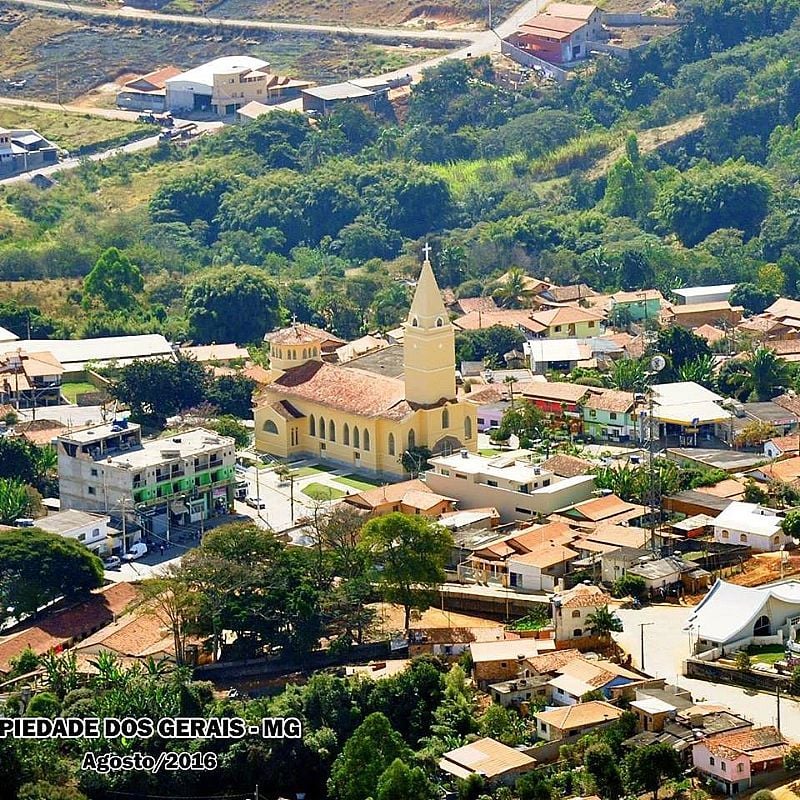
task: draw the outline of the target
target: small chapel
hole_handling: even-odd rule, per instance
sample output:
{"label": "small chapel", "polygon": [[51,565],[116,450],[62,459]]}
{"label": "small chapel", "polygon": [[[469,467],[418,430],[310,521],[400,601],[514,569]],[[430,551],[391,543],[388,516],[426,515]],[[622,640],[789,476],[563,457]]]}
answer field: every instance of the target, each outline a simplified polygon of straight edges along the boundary
{"label": "small chapel", "polygon": [[372,473],[400,478],[405,474],[402,460],[404,453],[424,446],[435,454],[451,453],[460,449],[477,450],[476,407],[457,395],[454,328],[449,320],[427,253],[404,328],[402,376],[396,377],[324,361],[323,345],[331,336],[323,330],[297,323],[268,335],[272,381],[256,396],[255,419],[256,450],[284,459],[309,457]]}

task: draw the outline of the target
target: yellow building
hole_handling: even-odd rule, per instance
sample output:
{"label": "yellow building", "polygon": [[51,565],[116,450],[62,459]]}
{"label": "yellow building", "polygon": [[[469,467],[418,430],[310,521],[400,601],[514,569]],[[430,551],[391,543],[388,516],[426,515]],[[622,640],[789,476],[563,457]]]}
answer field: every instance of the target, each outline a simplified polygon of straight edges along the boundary
{"label": "yellow building", "polygon": [[595,311],[575,306],[562,306],[548,310],[537,312],[530,315],[531,319],[545,327],[542,335],[548,338],[586,338],[598,336],[602,333],[603,315]]}
{"label": "yellow building", "polygon": [[405,473],[401,460],[405,452],[423,446],[438,454],[462,449],[477,450],[476,407],[456,396],[454,329],[448,318],[430,263],[426,258],[404,330],[404,374],[397,379],[362,369],[322,362],[321,342],[326,333],[299,323],[269,335],[272,382],[263,388],[256,400],[255,417],[256,449],[281,458],[311,457],[365,471],[399,477]]}

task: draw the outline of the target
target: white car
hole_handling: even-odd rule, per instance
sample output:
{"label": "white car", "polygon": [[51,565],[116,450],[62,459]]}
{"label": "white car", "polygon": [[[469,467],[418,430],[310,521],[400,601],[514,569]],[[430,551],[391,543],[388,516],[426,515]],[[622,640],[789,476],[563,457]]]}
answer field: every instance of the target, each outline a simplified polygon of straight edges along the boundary
{"label": "white car", "polygon": [[147,554],[148,550],[147,545],[142,542],[133,544],[129,551],[122,556],[123,560],[128,562],[136,560]]}
{"label": "white car", "polygon": [[248,497],[245,502],[249,507],[260,510],[268,508],[265,502],[259,498]]}
{"label": "white car", "polygon": [[105,570],[112,570],[120,568],[121,564],[121,559],[117,556],[110,556],[103,559],[103,566]]}

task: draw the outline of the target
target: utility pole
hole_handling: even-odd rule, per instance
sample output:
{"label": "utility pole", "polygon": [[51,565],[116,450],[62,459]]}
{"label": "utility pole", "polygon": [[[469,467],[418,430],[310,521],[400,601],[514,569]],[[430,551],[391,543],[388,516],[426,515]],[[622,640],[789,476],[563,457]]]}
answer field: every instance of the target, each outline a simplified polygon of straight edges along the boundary
{"label": "utility pole", "polygon": [[777,711],[776,724],[776,728],[780,734],[781,724],[780,689],[780,683],[776,681],[776,703]]}
{"label": "utility pole", "polygon": [[292,523],[294,523],[294,475],[290,473],[289,480],[290,478],[290,518]]}
{"label": "utility pole", "polygon": [[652,622],[646,622],[642,623],[639,623],[640,629],[640,668],[643,673],[645,670],[645,660],[644,656],[645,652],[644,635],[644,627],[649,626],[655,624]]}

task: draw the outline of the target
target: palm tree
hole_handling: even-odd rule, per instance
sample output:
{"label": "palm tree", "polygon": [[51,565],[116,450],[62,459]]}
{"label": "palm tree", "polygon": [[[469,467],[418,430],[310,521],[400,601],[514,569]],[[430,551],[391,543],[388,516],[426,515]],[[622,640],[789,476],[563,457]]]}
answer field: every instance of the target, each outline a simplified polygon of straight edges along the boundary
{"label": "palm tree", "polygon": [[613,632],[623,632],[623,626],[622,621],[606,606],[598,607],[596,611],[588,615],[587,620],[587,629],[592,635],[597,636],[607,637]]}
{"label": "palm tree", "polygon": [[495,299],[499,301],[500,305],[505,308],[521,308],[530,297],[531,293],[527,286],[527,277],[522,269],[518,267],[512,267],[503,277],[494,293]]}
{"label": "palm tree", "polygon": [[723,372],[720,376],[720,388],[736,396],[739,400],[756,401],[766,401],[784,391],[792,383],[788,365],[771,350],[764,347],[758,347],[749,356],[739,359],[733,359],[726,364]]}
{"label": "palm tree", "polygon": [[612,388],[622,391],[640,391],[644,386],[646,379],[646,369],[643,361],[636,359],[622,359],[614,362],[609,378],[609,382]]}
{"label": "palm tree", "polygon": [[25,485],[20,480],[0,478],[0,524],[12,524],[15,520],[26,516],[31,507],[31,498]]}
{"label": "palm tree", "polygon": [[689,381],[697,383],[707,388],[711,388],[714,380],[714,360],[712,355],[704,355],[682,365],[678,372],[678,376],[681,381]]}

